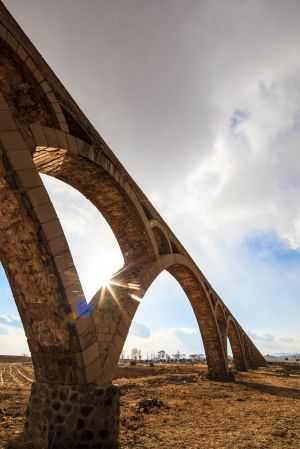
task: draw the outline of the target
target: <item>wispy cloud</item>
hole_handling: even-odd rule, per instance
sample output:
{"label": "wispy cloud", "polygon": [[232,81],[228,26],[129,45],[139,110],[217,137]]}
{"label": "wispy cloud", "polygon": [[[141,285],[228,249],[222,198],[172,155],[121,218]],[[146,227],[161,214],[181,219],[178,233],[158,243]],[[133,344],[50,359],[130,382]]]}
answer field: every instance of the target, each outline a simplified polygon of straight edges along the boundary
{"label": "wispy cloud", "polygon": [[151,336],[151,332],[149,328],[143,324],[136,321],[133,321],[130,328],[130,335],[132,335],[137,337],[148,338]]}
{"label": "wispy cloud", "polygon": [[257,334],[248,330],[248,335],[253,339],[254,343],[258,345],[264,354],[268,353],[291,352],[300,353],[300,337],[293,338],[289,337],[289,338],[277,336],[266,333]]}
{"label": "wispy cloud", "polygon": [[8,314],[4,315],[0,315],[0,325],[3,325],[7,327],[18,328],[23,328],[22,323],[20,319],[20,317]]}
{"label": "wispy cloud", "polygon": [[16,354],[29,353],[27,342],[21,320],[18,316],[13,315],[9,314],[2,314],[0,317],[0,354]]}

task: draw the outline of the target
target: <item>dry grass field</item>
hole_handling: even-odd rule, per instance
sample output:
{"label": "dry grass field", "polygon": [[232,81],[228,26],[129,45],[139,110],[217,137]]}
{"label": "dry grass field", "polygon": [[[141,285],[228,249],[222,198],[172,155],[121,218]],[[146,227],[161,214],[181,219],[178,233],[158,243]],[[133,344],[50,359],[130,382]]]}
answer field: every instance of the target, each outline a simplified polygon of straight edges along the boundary
{"label": "dry grass field", "polygon": [[[232,382],[217,382],[206,380],[202,375],[205,370],[205,366],[179,365],[159,365],[153,366],[119,367],[115,382],[121,386],[121,425],[120,440],[122,449],[228,449],[254,449],[285,448],[300,449],[300,366],[292,365],[281,366],[271,365],[259,370],[236,374],[236,380]],[[0,449],[5,447],[9,439],[21,433],[23,424],[25,409],[33,376],[32,366],[28,363],[0,363]]]}

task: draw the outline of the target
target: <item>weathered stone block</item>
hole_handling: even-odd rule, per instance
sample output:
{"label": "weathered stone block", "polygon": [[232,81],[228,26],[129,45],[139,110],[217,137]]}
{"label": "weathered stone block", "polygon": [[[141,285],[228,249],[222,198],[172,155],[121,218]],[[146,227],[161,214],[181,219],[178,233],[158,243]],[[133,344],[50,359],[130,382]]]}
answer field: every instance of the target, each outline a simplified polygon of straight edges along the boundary
{"label": "weathered stone block", "polygon": [[54,238],[53,238],[49,241],[49,245],[53,256],[55,256],[64,252],[68,250],[68,247],[67,242],[64,235],[62,234]]}
{"label": "weathered stone block", "polygon": [[73,261],[70,253],[68,249],[67,251],[56,256],[55,257],[55,262],[58,272],[60,272],[60,273],[73,266]]}
{"label": "weathered stone block", "polygon": [[69,147],[69,150],[73,153],[78,153],[77,143],[76,142],[76,138],[69,134],[66,135]]}
{"label": "weathered stone block", "polygon": [[[62,149],[68,150],[68,144],[67,140],[66,135],[63,131],[57,130],[56,129],[56,134],[58,142],[59,148]],[[51,104],[53,105],[57,104],[55,103]]]}
{"label": "weathered stone block", "polygon": [[22,138],[21,134],[17,131],[11,130],[13,131],[1,131],[0,136],[1,141],[6,150],[17,150],[21,149],[23,150],[27,150],[27,148],[23,138]]}
{"label": "weathered stone block", "polygon": [[12,116],[10,112],[6,111],[1,111],[0,114],[0,131],[16,131],[17,129],[17,127],[15,121]]}
{"label": "weathered stone block", "polygon": [[30,169],[34,168],[34,164],[31,155],[29,151],[21,150],[19,151],[9,151],[7,155],[7,157],[11,166],[14,170],[19,170]]}
{"label": "weathered stone block", "polygon": [[38,206],[34,207],[35,212],[39,221],[41,224],[53,221],[57,218],[57,216],[53,206],[51,202],[50,201],[48,202]]}
{"label": "weathered stone block", "polygon": [[61,235],[63,235],[63,231],[60,223],[58,219],[56,219],[43,224],[42,223],[42,228],[46,237],[49,241]]}

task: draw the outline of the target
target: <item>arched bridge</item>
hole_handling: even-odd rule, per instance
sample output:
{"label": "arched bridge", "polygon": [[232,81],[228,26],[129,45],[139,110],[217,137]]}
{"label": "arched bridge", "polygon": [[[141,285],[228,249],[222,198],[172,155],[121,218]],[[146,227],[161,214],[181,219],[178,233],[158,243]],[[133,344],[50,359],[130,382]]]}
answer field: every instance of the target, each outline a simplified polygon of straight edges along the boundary
{"label": "arched bridge", "polygon": [[[151,284],[163,270],[167,270],[179,282],[191,304],[198,322],[206,353],[209,375],[213,378],[226,378],[228,374],[227,337],[230,341],[237,370],[252,369],[265,364],[263,357],[173,233],[106,144],[84,115],[1,2],[0,4],[0,235],[0,258],[8,278],[23,324],[32,356],[36,379],[32,389],[25,430],[32,433],[38,426],[48,432],[52,447],[113,447],[117,440],[119,408],[118,389],[112,385],[112,379],[131,323],[141,299]],[[110,287],[100,289],[89,305],[84,301],[82,289],[63,230],[39,174],[45,173],[63,181],[81,192],[104,216],[116,236],[124,258],[124,265],[113,277]]]}

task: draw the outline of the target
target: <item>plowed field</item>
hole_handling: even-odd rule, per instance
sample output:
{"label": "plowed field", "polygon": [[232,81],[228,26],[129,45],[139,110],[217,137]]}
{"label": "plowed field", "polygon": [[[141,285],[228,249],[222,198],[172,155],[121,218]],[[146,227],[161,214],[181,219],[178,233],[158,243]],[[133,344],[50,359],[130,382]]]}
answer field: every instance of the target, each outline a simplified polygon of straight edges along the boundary
{"label": "plowed field", "polygon": [[[119,367],[115,382],[121,386],[121,423],[120,440],[122,449],[263,449],[300,448],[300,367],[291,365],[281,366],[268,366],[262,369],[236,374],[236,380],[232,382],[216,382],[205,380],[202,375],[206,367],[186,365],[159,365],[153,366]],[[4,448],[9,439],[21,433],[24,420],[26,404],[30,391],[30,385],[34,376],[31,363],[0,363],[0,449]]]}

